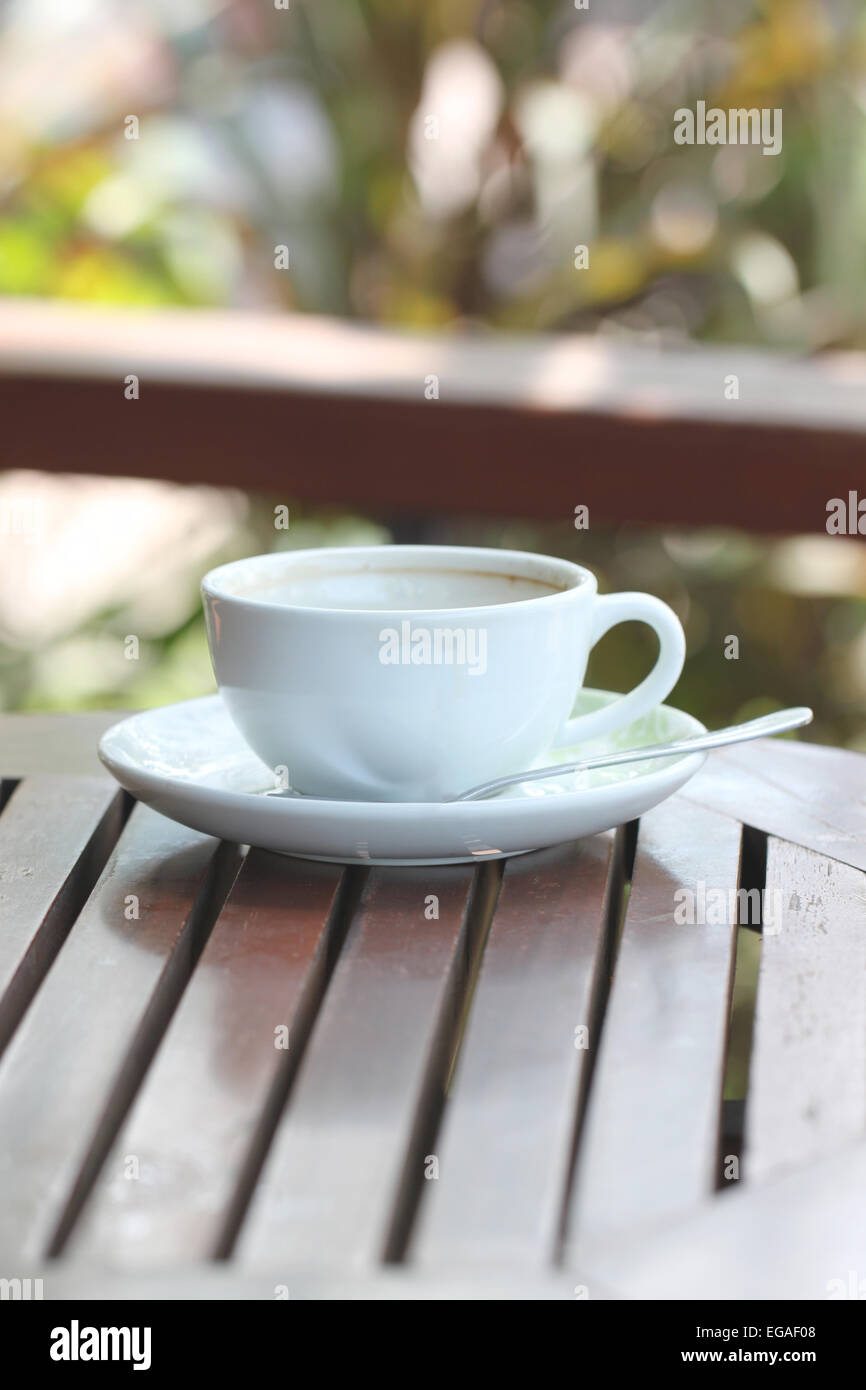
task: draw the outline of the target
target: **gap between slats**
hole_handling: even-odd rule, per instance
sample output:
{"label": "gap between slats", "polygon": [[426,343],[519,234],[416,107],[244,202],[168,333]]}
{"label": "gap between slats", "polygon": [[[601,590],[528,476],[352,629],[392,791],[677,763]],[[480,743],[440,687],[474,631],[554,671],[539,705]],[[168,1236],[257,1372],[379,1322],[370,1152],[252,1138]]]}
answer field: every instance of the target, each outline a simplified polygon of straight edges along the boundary
{"label": "gap between slats", "polygon": [[738,887],[736,947],[725,1058],[725,1068],[720,1113],[719,1147],[717,1160],[716,1189],[720,1192],[729,1192],[735,1189],[741,1177],[744,1125],[749,1082],[764,922],[767,858],[767,835],[745,823],[742,827]]}
{"label": "gap between slats", "polygon": [[147,1068],[241,857],[241,850],[185,830],[143,806],[136,807],[0,1064],[0,1125],[7,1136],[0,1187],[0,1239],[7,1249],[36,1255],[60,1248],[105,1148]]}
{"label": "gap between slats", "polygon": [[366,870],[310,863],[252,848],[245,859],[149,1069],[72,1232],[68,1248],[71,1259],[133,1267],[170,1266],[225,1254],[241,1218],[275,1119],[284,1106]]}
{"label": "gap between slats", "polygon": [[584,1042],[599,1034],[614,955],[626,864],[625,830],[513,859],[505,865],[501,892],[486,940],[468,1020],[448,1097],[427,1151],[436,1159],[435,1181],[425,1182],[406,1253],[412,1267],[428,1269],[489,1263],[522,1268],[550,1266],[555,1255],[575,1133],[579,1128],[593,1047]]}
{"label": "gap between slats", "polygon": [[348,866],[343,872],[332,911],[324,930],[323,948],[316,959],[308,977],[292,1028],[292,1046],[286,1050],[284,1062],[276,1073],[251,1142],[214,1251],[214,1258],[224,1260],[230,1257],[279,1122],[286,1107],[316,1019],[351,922],[358,907],[368,870]]}
{"label": "gap between slats", "polygon": [[13,793],[19,784],[21,779],[15,778],[4,778],[0,777],[0,814],[2,812]]}
{"label": "gap between slats", "polygon": [[633,821],[622,827],[618,837],[607,889],[602,940],[601,966],[594,985],[591,1014],[590,1035],[595,1041],[582,1073],[569,1158],[566,1183],[563,1193],[553,1261],[558,1266],[564,1262],[569,1218],[569,1207],[578,1155],[580,1151],[597,1058],[599,1054],[605,1022],[631,890],[639,831],[639,821]]}
{"label": "gap between slats", "polygon": [[738,822],[674,798],[642,817],[617,959],[576,1153],[562,1255],[572,1266],[585,1255],[601,1274],[612,1272],[603,1263],[616,1243],[653,1227],[706,1198],[715,1188],[736,927],[728,909],[719,925],[707,909],[711,893],[722,893],[726,904],[740,882],[741,830]]}
{"label": "gap between slats", "polygon": [[[442,871],[443,918],[432,938],[406,918],[410,900],[420,903],[436,883],[380,870],[372,899],[357,902],[358,919],[341,930],[340,974],[316,994],[321,1005],[312,1052],[306,1035],[295,1059],[288,1059],[265,1105],[217,1252],[224,1259],[238,1247],[242,1261],[258,1264],[272,1251],[284,1248],[316,1258],[400,1264],[406,1257],[426,1190],[425,1159],[435,1151],[452,1084],[459,1085],[460,1055],[472,1031],[475,997],[483,972],[505,864],[491,863],[474,869],[455,941],[450,945],[457,871]],[[600,1030],[615,953],[629,850],[633,851],[635,827],[617,834],[602,886],[588,1016],[593,1033]],[[423,985],[414,1019],[414,1037],[383,1036],[384,1022],[371,1016],[364,986],[368,970],[385,971],[388,986],[376,985],[381,1004],[411,989],[416,969],[419,986],[436,960],[444,975]],[[570,1144],[581,1120],[585,1090],[570,1093],[565,1071],[575,1076],[573,1021],[562,1041],[563,1104],[572,1106],[571,1122],[562,1129],[558,1154],[550,1154],[550,1171],[562,1173],[546,1250],[550,1262],[564,1202]],[[410,1077],[386,1059],[380,1048],[409,1048],[418,1059],[418,1073]],[[394,911],[400,916],[402,934],[385,956],[382,933]],[[355,1078],[360,1093],[349,1103],[344,1069],[357,1070],[358,1060],[370,1063]],[[369,1107],[371,1132],[353,1130],[353,1115],[360,1105]],[[394,1073],[386,1092],[377,1074],[379,1065]],[[530,858],[515,861],[514,873],[530,873]],[[396,1027],[406,1027],[405,1004],[397,1004]],[[304,1083],[295,1102],[295,1085],[302,1075]],[[546,860],[537,873],[554,873]]]}
{"label": "gap between slats", "polygon": [[238,1258],[256,1266],[282,1250],[310,1260],[369,1266],[399,1251],[415,1186],[415,1165],[444,1090],[469,995],[479,942],[487,931],[501,865],[435,866],[421,870],[373,868],[345,940],[289,1103],[279,1122],[237,1242]]}
{"label": "gap between slats", "polygon": [[[395,1180],[382,1206],[378,1257],[392,1263],[403,1260],[424,1188],[423,1159],[434,1147],[452,1077],[471,1014],[473,997],[488,938],[504,866],[496,863],[477,867],[473,874],[461,925],[433,1015],[419,1053],[422,1060],[405,1126],[397,1125],[382,1152],[393,1149]],[[358,912],[365,874],[349,870],[344,879],[321,965],[307,983],[305,997],[292,1026],[292,1048],[272,1079],[227,1206],[224,1222],[211,1254],[222,1261],[233,1255],[239,1239],[246,1241],[248,1208],[260,1195],[260,1187],[278,1131],[291,1152],[297,1119],[293,1096],[299,1074],[306,1064],[310,1035],[319,1022],[333,973],[339,961],[343,972],[355,969],[345,958],[345,939]],[[592,996],[591,1027],[600,1028],[620,921],[627,833],[633,850],[634,828],[617,836],[618,852],[612,857]],[[294,1201],[301,1196],[285,1176],[270,1182],[272,1201]],[[258,1263],[271,1230],[271,1220],[259,1218],[254,1254]],[[408,936],[400,949],[406,952],[407,979],[393,981],[393,988],[403,993],[411,982],[412,941]],[[390,913],[394,907],[385,885],[369,910]],[[344,1048],[352,1024],[347,1020],[326,1047]],[[398,891],[396,902],[412,891],[412,879],[392,871],[390,877],[409,886]],[[579,1127],[584,1092],[580,1093],[573,1122]],[[301,1103],[306,1114],[314,1098],[311,1092]],[[315,1230],[302,1235],[315,1248]],[[419,905],[423,900],[424,881],[417,888]],[[330,1058],[332,1080],[339,1058]],[[352,996],[358,1006],[364,1006],[356,988]],[[356,1196],[363,1203],[365,1194],[361,1183]],[[339,1115],[335,1112],[332,1120],[339,1127]],[[145,1130],[136,1139],[147,1139]]]}
{"label": "gap between slats", "polygon": [[[21,951],[16,960],[12,954],[2,967],[7,982],[0,999],[0,1057],[4,1052],[48,972],[113,851],[132,810],[133,799],[118,788],[108,792],[99,784],[46,775],[29,779],[2,782],[2,812],[0,816],[0,839],[9,834],[16,842],[15,859],[32,847],[21,840],[39,829],[46,833],[50,830],[50,812],[55,810],[65,791],[79,796],[81,803],[71,813],[96,816],[88,838],[86,824],[81,835],[77,825],[69,825],[68,803],[63,802],[65,823],[62,841],[70,830],[76,839],[65,846],[52,842],[45,854],[40,855],[38,871],[30,880],[34,891],[27,902],[13,898],[15,921],[9,924],[14,928],[3,944],[5,952]],[[10,869],[8,864],[0,864],[0,879]],[[25,932],[29,938],[16,945],[16,937]],[[46,878],[49,898],[40,891]]]}
{"label": "gap between slats", "polygon": [[[740,1193],[788,1169],[829,1156],[866,1134],[866,924],[866,879],[853,867],[743,824],[736,887],[736,954],[732,974],[719,1115],[716,1171],[706,1196]],[[639,1248],[639,1232],[634,1225],[610,1230],[607,1247],[577,1245],[601,1275],[616,1284],[619,1263]],[[677,1222],[710,1209],[695,1198],[675,1214]]]}
{"label": "gap between slats", "polygon": [[404,1259],[414,1220],[424,1187],[424,1159],[433,1149],[471,1010],[473,997],[502,882],[504,864],[500,862],[476,867],[458,954],[454,960],[430,1053],[403,1164],[403,1170],[383,1251],[385,1263],[397,1263]]}
{"label": "gap between slats", "polygon": [[138,1090],[210,934],[213,926],[242,864],[244,847],[222,841],[217,847],[175,947],[147,1004],[107,1098],[76,1180],[47,1245],[46,1254],[54,1258],[61,1253],[94,1181]]}
{"label": "gap between slats", "polygon": [[[346,973],[344,938],[357,917],[359,928],[372,905],[360,910],[360,898],[370,871],[352,867],[335,876],[330,905],[316,927],[326,885],[315,892],[306,877],[326,868],[252,851],[220,916],[156,1059],[73,1233],[69,1248],[72,1259],[107,1259],[128,1267],[173,1266],[187,1258],[227,1260],[247,1223],[247,1208],[256,1191],[277,1130],[293,1132],[296,1084],[314,1028],[319,1025],[335,967]],[[409,965],[404,938],[405,914],[413,902],[423,909],[425,888],[416,871],[374,870],[373,919],[386,913],[377,930],[381,967]],[[227,990],[233,996],[233,1023],[240,1030],[241,1076],[226,1077],[226,1048],[232,1053],[233,1037],[220,1038],[212,1013]],[[472,882],[471,870],[434,870],[442,892],[450,883],[448,913],[454,909],[458,884]],[[324,1104],[327,1115],[322,1115],[326,1153],[341,1112],[321,1093],[313,1093],[313,1105]],[[359,1056],[351,1025],[340,1012],[337,1042],[348,1037],[348,1053],[337,1072]],[[291,1046],[275,1052],[272,1025],[276,1018],[290,1022]],[[385,995],[384,1004],[412,997],[412,977],[398,975],[395,990]],[[129,1155],[138,1156],[145,1182],[124,1181],[123,1167]],[[342,1007],[363,1012],[366,995],[362,986],[344,996]],[[297,1186],[278,1184],[276,1201],[290,1200]],[[267,986],[260,991],[256,983],[273,952]],[[420,948],[436,934],[433,923],[420,933]],[[271,1247],[276,1257],[286,1245],[274,1237]],[[395,1127],[395,1147],[402,1133]]]}

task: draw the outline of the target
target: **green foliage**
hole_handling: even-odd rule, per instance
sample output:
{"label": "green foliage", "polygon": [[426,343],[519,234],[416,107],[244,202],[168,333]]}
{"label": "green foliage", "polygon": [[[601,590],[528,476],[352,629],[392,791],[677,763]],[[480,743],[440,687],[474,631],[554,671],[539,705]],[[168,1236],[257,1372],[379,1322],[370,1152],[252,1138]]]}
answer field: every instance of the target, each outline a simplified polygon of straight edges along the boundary
{"label": "green foliage", "polygon": [[[134,303],[263,303],[422,326],[474,319],[506,329],[614,327],[627,335],[656,338],[712,337],[814,348],[866,342],[862,237],[858,235],[866,205],[866,125],[857,93],[862,85],[866,35],[862,8],[802,0],[726,6],[672,3],[622,5],[619,25],[550,0],[468,6],[448,0],[422,6],[372,0],[299,0],[287,10],[262,8],[254,23],[224,23],[194,4],[165,31],[119,4],[115,16],[133,78],[122,90],[91,56],[83,78],[84,53],[72,45],[73,89],[86,100],[39,134],[40,68],[34,67],[30,111],[10,123],[2,152],[15,172],[0,213],[0,287],[2,291]],[[759,147],[676,146],[673,112],[700,99],[710,104],[783,108],[783,153],[768,159]],[[469,187],[449,206],[438,206],[436,177],[428,188],[417,161],[437,142],[416,139],[415,125],[429,113],[444,123],[437,140],[447,156],[469,147]],[[273,245],[288,243],[294,252],[289,272],[273,273]],[[0,30],[0,63],[14,64],[16,31]],[[573,247],[580,241],[591,249],[587,270],[574,270]],[[123,120],[138,111],[139,139],[125,139]]]}
{"label": "green foliage", "polygon": [[[617,24],[557,0],[429,0],[294,0],[289,10],[235,4],[133,7],[118,2],[105,30],[87,31],[70,11],[42,21],[22,6],[0,20],[0,292],[129,304],[236,305],[330,313],[412,327],[601,331],[652,345],[710,339],[810,350],[866,346],[866,130],[862,100],[866,35],[863,7],[798,0],[722,5],[703,0],[622,1]],[[690,659],[676,698],[711,724],[775,703],[814,703],[817,737],[866,747],[864,570],[850,567],[843,587],[828,586],[820,555],[798,569],[781,548],[730,534],[689,536],[593,526],[590,532],[483,524],[450,528],[454,539],[549,549],[588,560],[608,588],[648,587],[675,602],[688,629]],[[194,581],[186,608],[144,639],[136,663],[118,656],[125,618],[98,612],[40,649],[0,645],[4,703],[32,708],[158,703],[211,687]],[[673,113],[697,102],[783,108],[783,152],[768,158],[759,147],[676,146]],[[351,518],[294,515],[289,535],[274,535],[264,503],[253,503],[252,522],[237,525],[232,553],[380,534]],[[639,630],[605,639],[590,672],[597,683],[619,688],[636,680],[652,655]],[[740,661],[725,661],[721,646],[727,633],[740,634]],[[277,244],[290,246],[290,269],[273,268]],[[428,116],[442,127],[431,142],[420,133]],[[138,139],[125,138],[129,113],[139,116]],[[811,589],[794,578],[811,567],[819,577]],[[588,265],[576,269],[575,246],[587,245]],[[53,65],[58,44],[64,44],[65,71]]]}

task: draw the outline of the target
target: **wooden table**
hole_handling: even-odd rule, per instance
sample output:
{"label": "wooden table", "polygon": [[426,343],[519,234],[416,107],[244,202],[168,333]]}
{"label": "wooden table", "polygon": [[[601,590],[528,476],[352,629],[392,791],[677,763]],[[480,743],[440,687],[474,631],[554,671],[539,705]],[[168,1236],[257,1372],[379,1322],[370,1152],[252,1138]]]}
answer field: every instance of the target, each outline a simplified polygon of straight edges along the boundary
{"label": "wooden table", "polygon": [[[841,1296],[866,1278],[866,767],[860,755],[780,740],[719,752],[684,790],[635,826],[504,863],[411,870],[328,867],[217,843],[129,802],[94,760],[97,734],[117,716],[4,716],[0,722],[0,1047],[0,1276],[43,1279],[45,1297],[632,1298]],[[767,889],[746,1104],[722,1103],[738,925],[710,907],[738,889]]]}

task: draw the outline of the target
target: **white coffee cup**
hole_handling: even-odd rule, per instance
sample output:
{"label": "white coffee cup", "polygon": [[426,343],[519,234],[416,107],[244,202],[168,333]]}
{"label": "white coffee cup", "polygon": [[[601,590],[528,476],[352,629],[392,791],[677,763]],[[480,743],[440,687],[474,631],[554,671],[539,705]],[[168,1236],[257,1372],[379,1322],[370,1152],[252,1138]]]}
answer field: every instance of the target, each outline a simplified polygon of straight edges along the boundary
{"label": "white coffee cup", "polygon": [[[530,767],[541,755],[554,762],[556,749],[620,729],[666,698],[680,675],[686,650],[682,628],[673,611],[657,598],[640,592],[598,596],[595,575],[575,563],[538,554],[483,548],[396,545],[287,551],[235,561],[211,571],[201,584],[215,676],[229,713],[249,745],[275,773],[275,782],[317,797],[359,800],[439,801],[480,782]],[[638,686],[602,709],[570,719],[592,646],[616,623],[642,620],[656,631],[661,648],[654,668]]]}

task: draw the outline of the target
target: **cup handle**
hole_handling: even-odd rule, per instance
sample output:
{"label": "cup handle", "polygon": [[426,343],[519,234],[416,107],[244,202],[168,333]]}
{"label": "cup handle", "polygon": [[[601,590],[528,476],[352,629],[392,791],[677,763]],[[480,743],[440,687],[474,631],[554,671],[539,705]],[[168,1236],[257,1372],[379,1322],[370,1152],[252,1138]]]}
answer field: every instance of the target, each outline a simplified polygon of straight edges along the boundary
{"label": "cup handle", "polygon": [[565,721],[553,747],[576,743],[612,732],[630,723],[664,700],[677,682],[683,667],[685,656],[685,638],[681,624],[669,606],[654,596],[639,592],[624,592],[596,597],[591,643],[592,648],[608,630],[620,622],[635,620],[643,622],[653,628],[659,638],[659,654],[650,674],[633,689],[603,708]]}

